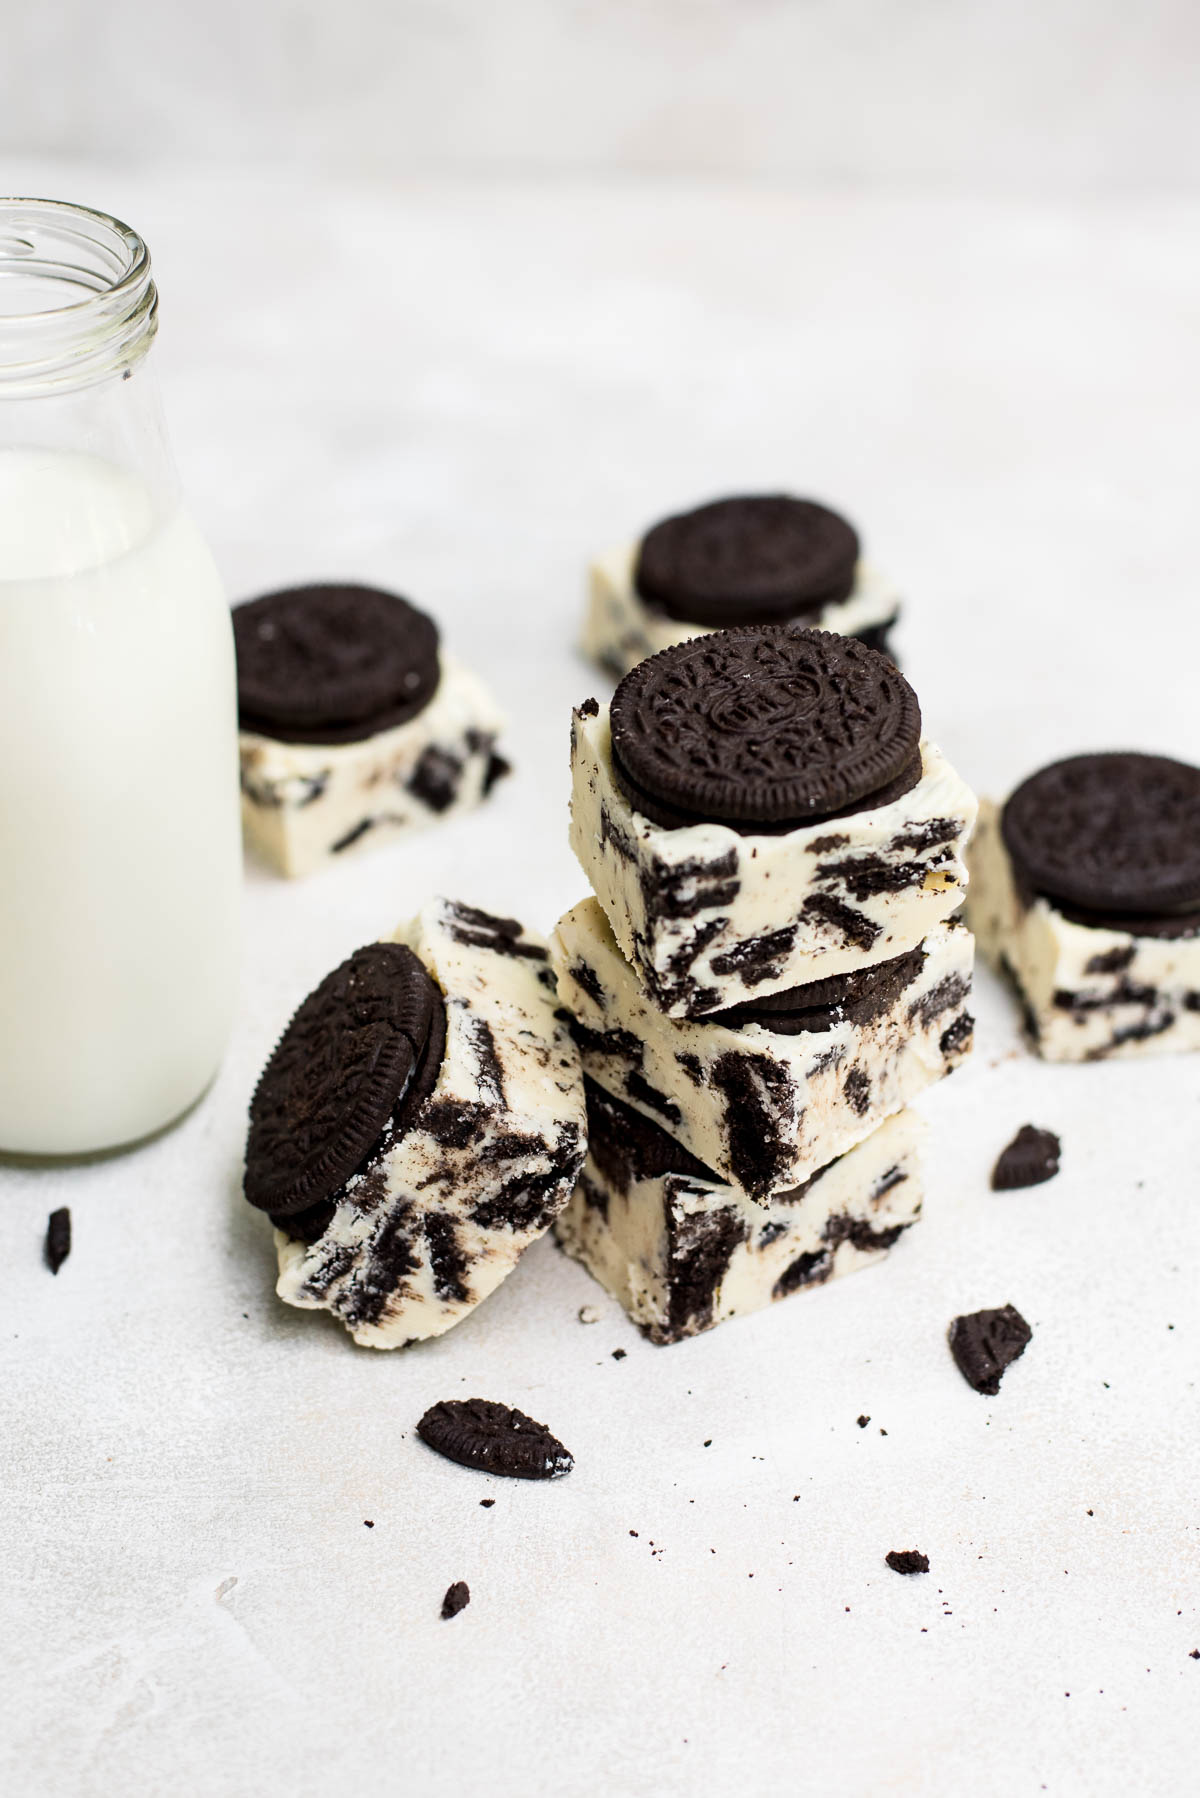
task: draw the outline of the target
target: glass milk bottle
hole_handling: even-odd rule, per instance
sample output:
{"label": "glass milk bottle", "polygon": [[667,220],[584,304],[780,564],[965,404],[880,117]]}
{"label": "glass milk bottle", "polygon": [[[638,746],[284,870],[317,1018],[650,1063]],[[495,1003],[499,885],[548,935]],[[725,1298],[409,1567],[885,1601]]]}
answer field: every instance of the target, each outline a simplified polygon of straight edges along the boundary
{"label": "glass milk bottle", "polygon": [[28,200],[0,200],[0,1153],[68,1156],[130,1144],[180,1117],[211,1082],[225,1045],[236,995],[240,892],[235,668],[229,611],[211,555],[179,498],[148,357],[158,318],[147,247],[126,225],[78,206]]}

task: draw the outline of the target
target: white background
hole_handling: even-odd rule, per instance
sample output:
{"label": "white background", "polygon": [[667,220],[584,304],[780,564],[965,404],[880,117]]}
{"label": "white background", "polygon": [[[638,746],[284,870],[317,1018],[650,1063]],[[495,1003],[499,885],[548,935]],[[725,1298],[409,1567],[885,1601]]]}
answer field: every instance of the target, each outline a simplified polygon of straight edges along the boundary
{"label": "white background", "polygon": [[281,164],[395,178],[419,172],[532,173],[652,171],[844,183],[862,181],[1085,192],[1195,187],[1200,170],[1194,96],[1200,17],[1190,0],[716,0],[216,0],[51,0],[25,9],[5,0],[11,22],[0,53],[0,145],[143,160]]}
{"label": "white background", "polygon": [[[1197,1063],[1182,1058],[1052,1069],[1022,1049],[1007,996],[981,974],[977,1055],[921,1105],[934,1127],[926,1219],[881,1267],[669,1350],[647,1346],[580,1269],[542,1242],[479,1313],[438,1343],[390,1357],[354,1349],[336,1325],[274,1301],[269,1231],[238,1198],[245,1101],[294,1003],[339,959],[441,889],[547,927],[584,889],[565,842],[567,709],[601,685],[573,652],[585,556],[668,508],[737,487],[790,486],[844,505],[908,596],[901,650],[933,734],[980,791],[1000,792],[1050,755],[1120,743],[1200,758],[1194,442],[1199,400],[1200,223],[1181,102],[1185,9],[918,7],[545,7],[355,8],[193,21],[170,9],[37,16],[63,77],[0,111],[9,187],[110,205],[150,238],[163,296],[159,363],[182,475],[235,597],[320,574],[379,578],[426,604],[509,709],[516,776],[480,815],[294,885],[248,869],[244,1007],[218,1087],[178,1132],[133,1156],[83,1169],[0,1171],[6,1298],[0,1344],[5,1697],[0,1719],[0,1784],[33,1798],[146,1794],[674,1794],[1121,1794],[1191,1789],[1200,1698],[1197,1511]],[[430,1456],[412,1432],[427,1403],[470,1392],[512,1401],[552,1425],[577,1456],[571,1478],[548,1488],[488,1481]],[[1011,1300],[1035,1337],[993,1401],[968,1390],[944,1347],[954,1313]],[[681,44],[744,125],[714,127],[720,180],[678,125],[635,144],[612,70],[627,70],[639,115],[668,120]],[[1064,1172],[1028,1194],[992,1195],[990,1162],[1024,1121],[1062,1134]],[[834,88],[858,72],[854,179],[833,186]],[[538,106],[555,94],[554,153],[494,73],[536,61]],[[55,1281],[39,1262],[46,1213],[71,1204],[76,1248]],[[808,30],[803,105],[784,116],[779,47]],[[931,1556],[928,1579],[892,1575],[883,1554],[916,1545]],[[463,1577],[473,1603],[443,1625],[441,1594]],[[470,84],[448,88],[443,63],[470,64]],[[394,91],[395,156],[382,127]]]}

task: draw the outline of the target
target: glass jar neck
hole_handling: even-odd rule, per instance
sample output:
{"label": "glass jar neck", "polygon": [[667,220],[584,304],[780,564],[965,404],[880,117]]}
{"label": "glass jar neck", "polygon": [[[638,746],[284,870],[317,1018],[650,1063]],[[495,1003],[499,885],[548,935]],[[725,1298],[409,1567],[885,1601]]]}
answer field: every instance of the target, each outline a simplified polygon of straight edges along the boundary
{"label": "glass jar neck", "polygon": [[0,199],[0,400],[60,396],[130,372],[150,348],[157,326],[157,295],[146,246],[134,230],[107,215],[67,203],[30,199]]}

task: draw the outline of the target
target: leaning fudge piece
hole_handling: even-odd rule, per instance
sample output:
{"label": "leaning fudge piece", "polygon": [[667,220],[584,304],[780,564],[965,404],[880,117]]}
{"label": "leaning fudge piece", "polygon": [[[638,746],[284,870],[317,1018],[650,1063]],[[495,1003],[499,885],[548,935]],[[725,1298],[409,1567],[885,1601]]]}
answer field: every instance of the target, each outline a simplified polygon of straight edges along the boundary
{"label": "leaning fudge piece", "polygon": [[558,1240],[623,1305],[633,1322],[656,1344],[671,1343],[877,1260],[920,1215],[922,1197],[918,1154],[922,1125],[912,1112],[902,1112],[885,1121],[872,1135],[790,1193],[777,1194],[765,1207],[753,1204],[697,1161],[667,1133],[587,1080],[589,1152],[576,1192],[555,1226]]}
{"label": "leaning fudge piece", "polygon": [[970,920],[984,953],[1009,977],[1018,994],[1033,1044],[1046,1060],[1080,1061],[1153,1052],[1200,1049],[1200,769],[1162,757],[1130,753],[1077,755],[1030,776],[1001,809],[985,802],[971,856]]}
{"label": "leaning fudge piece", "polygon": [[921,738],[917,697],[890,661],[853,639],[791,627],[717,632],[656,655],[624,677],[609,709],[590,699],[573,715],[571,844],[651,1002],[673,1017],[696,1016],[882,962],[912,950],[960,904],[967,871],[961,855],[975,817],[976,799],[933,744]]}
{"label": "leaning fudge piece", "polygon": [[660,521],[642,539],[598,558],[590,567],[583,651],[618,680],[646,656],[718,627],[792,621],[856,637],[886,652],[888,633],[898,616],[899,598],[891,582],[861,559],[857,534],[844,518],[817,503],[784,495],[727,498]]}
{"label": "leaning fudge piece", "polygon": [[271,594],[233,610],[238,666],[241,780],[244,828],[249,841],[281,874],[301,875],[355,847],[393,839],[396,834],[477,805],[508,767],[494,747],[503,721],[479,679],[440,652],[434,621],[397,596],[356,586],[318,586]]}
{"label": "leaning fudge piece", "polygon": [[578,1054],[560,1017],[544,944],[516,922],[439,898],[390,941],[360,950],[330,975],[300,1007],[266,1068],[252,1102],[245,1195],[276,1222],[280,1298],[298,1307],[330,1310],[365,1345],[386,1349],[440,1334],[462,1319],[511,1272],[524,1248],[546,1230],[570,1194],[585,1154],[584,1105]]}
{"label": "leaning fudge piece", "polygon": [[551,938],[551,955],[563,1004],[572,1012],[585,1075],[669,1131],[686,1150],[752,1199],[763,1203],[773,1192],[794,1187],[867,1136],[888,1116],[957,1065],[971,1047],[973,1020],[969,1010],[974,940],[957,918],[937,925],[917,949],[865,969],[693,1020],[668,1019],[647,1000],[615,942],[600,904],[590,898],[563,917]]}

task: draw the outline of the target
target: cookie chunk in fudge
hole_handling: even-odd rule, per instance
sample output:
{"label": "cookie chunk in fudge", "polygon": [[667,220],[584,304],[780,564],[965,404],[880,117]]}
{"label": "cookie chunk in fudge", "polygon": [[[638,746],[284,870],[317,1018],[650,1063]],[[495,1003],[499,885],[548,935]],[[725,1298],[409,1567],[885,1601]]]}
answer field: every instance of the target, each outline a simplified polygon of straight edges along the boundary
{"label": "cookie chunk in fudge", "polygon": [[791,626],[720,631],[658,653],[624,677],[609,708],[590,700],[573,715],[571,843],[617,939],[653,1004],[673,1017],[695,1017],[889,960],[911,951],[961,903],[967,874],[962,854],[977,811],[974,796],[921,730],[921,709],[910,686],[888,658],[852,639]]}
{"label": "cookie chunk in fudge", "polygon": [[238,668],[241,781],[244,831],[251,845],[283,875],[303,875],[323,862],[478,804],[508,767],[495,748],[503,720],[479,680],[441,651],[435,622],[401,597],[362,586],[326,586],[276,592],[235,608],[233,615]]}
{"label": "cookie chunk in fudge", "polygon": [[567,1201],[584,1158],[585,1114],[578,1054],[559,1011],[545,944],[517,922],[438,898],[390,940],[359,950],[325,979],[299,1008],[266,1067],[252,1101],[245,1176],[245,1196],[275,1222],[280,1296],[291,1305],[333,1312],[359,1343],[387,1349],[445,1332],[494,1290]]}
{"label": "cookie chunk in fudge", "polygon": [[758,495],[722,499],[658,522],[639,541],[601,556],[591,565],[583,642],[584,652],[618,680],[644,658],[711,629],[749,624],[795,622],[853,636],[887,652],[889,632],[898,615],[899,601],[892,583],[862,559],[857,533],[841,515],[815,502],[786,495]]}
{"label": "cookie chunk in fudge", "polygon": [[587,1079],[589,1155],[572,1200],[555,1225],[558,1240],[623,1306],[634,1323],[655,1343],[670,1344],[876,1261],[919,1217],[921,1208],[920,1121],[909,1111],[890,1117],[867,1139],[790,1192],[779,1193],[764,1206],[753,1203],[694,1158],[667,1132]]}
{"label": "cookie chunk in fudge", "polygon": [[752,994],[737,1007],[693,1020],[668,1018],[647,999],[616,944],[601,906],[591,898],[567,913],[551,936],[551,954],[563,1003],[572,1014],[585,1075],[672,1134],[686,1150],[749,1198],[763,1202],[775,1191],[792,1188],[870,1134],[880,1123],[960,1062],[971,1047],[973,1022],[969,1009],[974,939],[957,918],[936,925],[921,945],[890,961],[758,999]]}
{"label": "cookie chunk in fudge", "polygon": [[1161,756],[1118,752],[1081,755],[1052,764],[1027,779],[1001,808],[985,802],[971,856],[970,920],[983,952],[1011,979],[1034,1045],[1046,1060],[1080,1061],[1164,1051],[1200,1049],[1200,769]]}

